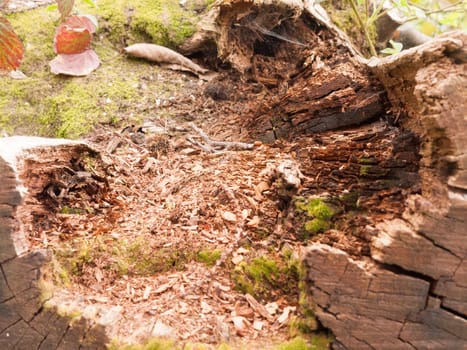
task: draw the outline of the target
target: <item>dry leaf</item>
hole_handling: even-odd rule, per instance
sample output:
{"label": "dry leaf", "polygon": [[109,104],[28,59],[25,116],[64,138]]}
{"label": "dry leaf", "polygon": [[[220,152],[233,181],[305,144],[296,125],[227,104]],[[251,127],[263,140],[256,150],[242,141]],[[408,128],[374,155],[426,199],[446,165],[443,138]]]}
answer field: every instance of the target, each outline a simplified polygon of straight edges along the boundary
{"label": "dry leaf", "polygon": [[[197,75],[202,75],[208,72],[208,70],[201,67],[189,59],[178,53],[166,47],[158,45],[152,44],[143,43],[139,43],[126,47],[125,50],[128,54],[132,56],[146,59],[154,62],[180,66],[188,70]],[[172,66],[173,69],[177,66]]]}

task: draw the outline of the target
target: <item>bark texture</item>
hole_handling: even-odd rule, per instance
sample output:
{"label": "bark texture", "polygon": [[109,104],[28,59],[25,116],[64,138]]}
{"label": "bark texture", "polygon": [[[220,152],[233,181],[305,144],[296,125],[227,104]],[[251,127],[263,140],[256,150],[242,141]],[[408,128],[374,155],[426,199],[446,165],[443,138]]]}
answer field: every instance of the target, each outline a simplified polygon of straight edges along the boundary
{"label": "bark texture", "polygon": [[[91,151],[86,145],[63,140],[50,140],[35,138],[11,137],[0,140],[0,262],[0,349],[17,349],[21,350],[42,349],[46,350],[53,349],[73,350],[82,349],[105,349],[105,345],[108,341],[100,325],[92,325],[84,318],[72,318],[64,315],[66,310],[59,312],[54,308],[47,307],[47,292],[41,282],[43,264],[49,259],[46,251],[30,249],[30,245],[26,238],[30,228],[38,219],[37,213],[42,210],[35,199],[46,186],[50,179],[44,168],[50,169],[51,165],[69,167],[73,159],[81,153]],[[45,219],[42,224],[48,224]]]}
{"label": "bark texture", "polygon": [[387,59],[370,61],[370,67],[385,86],[392,104],[401,111],[400,120],[402,127],[418,135],[421,139],[420,162],[421,192],[408,196],[402,217],[383,221],[374,225],[369,257],[358,258],[338,249],[321,244],[313,244],[307,248],[304,260],[307,267],[307,279],[310,292],[314,297],[318,317],[336,336],[335,349],[463,349],[467,343],[467,221],[467,122],[465,118],[467,85],[466,55],[465,46],[467,38],[466,34],[454,33]]}
{"label": "bark texture", "polygon": [[218,3],[201,24],[201,30],[182,49],[190,53],[215,47],[213,56],[230,65],[241,74],[242,79],[254,82],[245,94],[243,103],[247,106],[242,122],[244,128],[248,129],[252,138],[270,142],[276,139],[290,138],[297,135],[321,132],[361,124],[384,116],[386,99],[383,88],[356,59],[355,52],[341,32],[330,23],[323,9],[312,1],[279,0],[271,1],[226,0]]}

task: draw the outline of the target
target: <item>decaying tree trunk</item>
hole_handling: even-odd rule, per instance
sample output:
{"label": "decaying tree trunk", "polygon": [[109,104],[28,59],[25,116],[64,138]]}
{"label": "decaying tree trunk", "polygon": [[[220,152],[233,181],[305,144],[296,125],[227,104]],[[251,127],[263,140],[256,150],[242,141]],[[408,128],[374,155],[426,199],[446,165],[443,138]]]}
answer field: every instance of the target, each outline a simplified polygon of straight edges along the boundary
{"label": "decaying tree trunk", "polygon": [[384,116],[386,100],[382,86],[366,72],[366,68],[357,62],[357,56],[343,34],[331,24],[322,8],[312,1],[256,1],[221,1],[201,25],[200,31],[182,48],[187,54],[214,47],[216,54],[222,62],[227,62],[245,78],[255,83],[250,85],[250,90],[245,92],[248,109],[242,123],[250,132],[251,136],[267,142],[305,133],[320,132],[364,123]]}
{"label": "decaying tree trunk", "polygon": [[356,259],[343,251],[319,243],[308,246],[304,259],[310,291],[315,301],[319,318],[336,335],[336,348],[365,349],[461,349],[467,342],[467,266],[466,262],[467,206],[467,145],[465,112],[467,107],[466,35],[458,32],[390,58],[370,62],[370,66],[385,86],[392,104],[400,109],[402,127],[415,132],[421,139],[420,181],[421,187],[420,193],[407,196],[402,217],[375,223],[369,257]]}
{"label": "decaying tree trunk", "polygon": [[[271,141],[283,137],[295,143],[290,148],[304,176],[300,196],[352,196],[353,216],[346,217],[346,207],[340,211],[341,225],[313,238],[304,250],[303,261],[306,268],[306,285],[318,320],[335,335],[334,348],[342,349],[462,349],[467,341],[467,151],[466,90],[467,86],[465,34],[452,34],[387,59],[364,62],[312,1],[274,1],[224,0],[216,5],[197,36],[185,46],[185,52],[213,52],[237,71],[241,78],[230,82],[241,87],[243,109],[238,121],[252,139]],[[33,220],[47,225],[47,219],[38,200],[44,193],[49,201],[66,190],[60,178],[54,178],[58,168],[69,179],[80,174],[79,159],[94,152],[86,144],[34,139],[29,144],[13,149],[10,145],[21,145],[21,137],[0,140],[0,268],[0,349],[101,349],[108,342],[104,329],[81,318],[77,323],[44,306],[39,283],[42,266],[49,256],[43,251],[28,252],[24,238]],[[98,195],[106,188],[97,176],[89,190]],[[271,227],[279,220],[275,212],[271,217]],[[298,220],[290,232],[299,232]]]}
{"label": "decaying tree trunk", "polygon": [[102,326],[89,324],[85,318],[75,320],[63,315],[54,308],[48,308],[43,305],[48,298],[45,286],[41,285],[42,267],[49,258],[48,252],[41,250],[31,250],[26,238],[30,233],[31,226],[41,219],[43,225],[47,225],[47,217],[43,217],[42,205],[37,200],[45,190],[55,191],[58,196],[61,188],[51,180],[51,173],[55,169],[70,168],[74,161],[93,151],[83,143],[64,140],[51,140],[29,137],[12,137],[0,139],[0,238],[0,349],[104,349],[108,342]]}

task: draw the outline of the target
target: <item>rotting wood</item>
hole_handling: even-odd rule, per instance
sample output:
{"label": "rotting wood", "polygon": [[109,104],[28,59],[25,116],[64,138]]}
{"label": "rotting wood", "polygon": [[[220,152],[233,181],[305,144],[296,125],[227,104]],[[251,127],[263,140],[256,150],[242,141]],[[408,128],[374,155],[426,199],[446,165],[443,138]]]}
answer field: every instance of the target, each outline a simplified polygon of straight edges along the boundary
{"label": "rotting wood", "polygon": [[[49,180],[48,175],[40,173],[38,164],[66,165],[64,169],[69,167],[74,158],[85,152],[94,153],[86,144],[65,140],[46,140],[38,138],[12,137],[0,139],[0,172],[2,179],[0,183],[0,232],[2,236],[0,240],[0,266],[2,272],[0,278],[0,349],[56,349],[76,349],[78,345],[83,349],[104,349],[108,340],[101,325],[91,324],[84,318],[72,321],[71,317],[61,315],[56,308],[44,307],[47,301],[40,281],[44,272],[41,267],[51,258],[46,250],[30,251],[27,234],[32,223],[43,215],[42,211],[34,213],[36,198],[46,188],[46,184]],[[25,204],[32,207],[32,212],[23,209]],[[26,178],[28,182],[27,188],[21,185]]]}
{"label": "rotting wood", "polygon": [[467,267],[465,263],[467,248],[465,241],[467,210],[465,164],[467,123],[465,119],[467,84],[465,44],[467,40],[466,34],[455,33],[389,58],[370,62],[372,69],[386,87],[392,104],[402,109],[400,123],[421,138],[420,181],[419,193],[410,194],[405,201],[402,217],[383,220],[366,228],[370,231],[369,257],[356,258],[340,249],[331,248],[327,245],[313,244],[307,249],[304,261],[307,267],[308,288],[313,296],[321,322],[332,330],[336,337],[336,349],[451,349],[464,348],[467,341]]}
{"label": "rotting wood", "polygon": [[310,2],[304,3],[296,1],[257,1],[235,0],[218,2],[207,18],[210,22],[201,24],[200,34],[195,36],[191,44],[184,47],[186,51],[196,51],[214,41],[219,59],[229,63],[246,79],[256,82],[245,89],[243,100],[248,105],[244,115],[239,117],[242,126],[249,130],[251,138],[271,142],[277,139],[338,129],[385,117],[386,101],[384,90],[354,55],[355,51],[345,40],[345,36],[328,21],[319,5]]}

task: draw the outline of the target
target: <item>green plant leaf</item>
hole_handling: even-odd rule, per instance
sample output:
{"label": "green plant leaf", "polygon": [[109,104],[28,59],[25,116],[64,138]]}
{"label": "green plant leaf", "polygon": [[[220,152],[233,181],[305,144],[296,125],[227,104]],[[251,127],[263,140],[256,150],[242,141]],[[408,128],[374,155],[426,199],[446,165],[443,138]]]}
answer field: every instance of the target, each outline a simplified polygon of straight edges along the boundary
{"label": "green plant leaf", "polygon": [[24,55],[24,47],[21,41],[15,32],[13,28],[7,19],[3,17],[0,17],[0,73],[5,73],[14,70],[18,68],[21,62]]}
{"label": "green plant leaf", "polygon": [[84,2],[90,6],[95,7],[97,7],[96,2],[92,0],[83,0],[83,2]]}
{"label": "green plant leaf", "polygon": [[58,9],[58,5],[56,4],[52,4],[46,7],[47,12],[48,11],[58,10],[56,9]]}
{"label": "green plant leaf", "polygon": [[385,49],[380,51],[380,53],[388,55],[391,55],[399,53],[402,51],[403,45],[402,43],[396,42],[392,40],[390,40],[389,43],[391,44],[392,48],[385,48]]}

